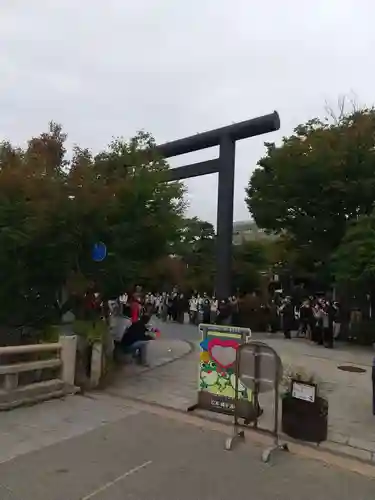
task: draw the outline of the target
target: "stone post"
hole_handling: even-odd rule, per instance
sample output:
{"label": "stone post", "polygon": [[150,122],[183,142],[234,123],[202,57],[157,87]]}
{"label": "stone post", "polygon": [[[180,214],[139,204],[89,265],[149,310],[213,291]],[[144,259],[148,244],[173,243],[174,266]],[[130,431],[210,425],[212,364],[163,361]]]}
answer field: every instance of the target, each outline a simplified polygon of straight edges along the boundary
{"label": "stone post", "polygon": [[102,364],[103,354],[103,346],[101,342],[95,342],[92,349],[91,366],[90,384],[93,389],[98,386],[100,382],[102,375],[102,368],[103,362]]}
{"label": "stone post", "polygon": [[62,374],[61,376],[64,383],[73,387],[75,382],[76,364],[77,340],[77,335],[66,336],[68,335],[61,335],[59,340],[62,346],[61,352],[62,370]]}

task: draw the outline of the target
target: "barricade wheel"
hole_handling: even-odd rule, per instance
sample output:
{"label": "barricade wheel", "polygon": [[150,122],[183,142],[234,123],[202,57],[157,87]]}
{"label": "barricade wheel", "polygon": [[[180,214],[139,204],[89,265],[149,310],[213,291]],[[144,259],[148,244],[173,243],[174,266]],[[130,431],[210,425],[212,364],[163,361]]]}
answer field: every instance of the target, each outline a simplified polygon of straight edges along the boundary
{"label": "barricade wheel", "polygon": [[265,463],[269,463],[271,456],[271,450],[269,449],[262,451],[262,461]]}
{"label": "barricade wheel", "polygon": [[226,451],[230,451],[232,449],[232,445],[233,439],[230,437],[228,437],[225,442],[225,449]]}

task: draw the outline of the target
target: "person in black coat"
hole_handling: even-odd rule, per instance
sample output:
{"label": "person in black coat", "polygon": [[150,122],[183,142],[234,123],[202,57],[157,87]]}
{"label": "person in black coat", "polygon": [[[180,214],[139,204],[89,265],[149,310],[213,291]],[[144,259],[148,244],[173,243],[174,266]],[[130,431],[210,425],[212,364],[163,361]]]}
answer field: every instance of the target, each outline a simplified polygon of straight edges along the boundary
{"label": "person in black coat", "polygon": [[205,292],[203,299],[202,307],[203,311],[203,318],[202,320],[204,324],[210,324],[211,314],[211,303],[208,297]]}
{"label": "person in black coat", "polygon": [[147,346],[149,341],[154,339],[155,337],[148,329],[147,325],[150,319],[149,315],[143,315],[139,320],[131,324],[125,331],[119,344],[120,349],[123,353],[132,354],[140,365],[147,365]]}
{"label": "person in black coat", "polygon": [[313,312],[310,302],[306,300],[302,304],[300,308],[300,314],[299,318],[300,322],[299,329],[299,333],[300,333],[306,337],[309,335],[311,336],[312,327],[314,319]]}
{"label": "person in black coat", "polygon": [[283,327],[284,335],[285,339],[291,339],[291,332],[293,328],[295,319],[294,316],[294,310],[290,297],[287,297],[284,302],[283,306],[282,307],[283,323]]}
{"label": "person in black coat", "polygon": [[224,300],[226,299],[220,301],[218,309],[217,324],[220,325],[229,325],[231,324],[231,320],[232,310],[231,305],[229,299]]}

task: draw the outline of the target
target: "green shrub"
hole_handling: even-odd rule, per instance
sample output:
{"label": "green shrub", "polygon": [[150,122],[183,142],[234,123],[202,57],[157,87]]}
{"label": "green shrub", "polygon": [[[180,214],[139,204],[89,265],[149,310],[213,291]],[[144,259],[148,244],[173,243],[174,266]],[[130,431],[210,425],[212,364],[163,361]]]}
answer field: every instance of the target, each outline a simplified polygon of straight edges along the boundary
{"label": "green shrub", "polygon": [[48,325],[42,330],[41,335],[40,342],[43,343],[56,343],[59,341],[60,331],[60,326],[58,325]]}
{"label": "green shrub", "polygon": [[101,320],[88,321],[86,320],[76,320],[73,325],[73,329],[76,334],[86,339],[90,345],[96,342],[103,342],[108,332],[108,328],[105,322]]}
{"label": "green shrub", "polygon": [[348,340],[359,345],[370,346],[375,343],[375,319],[364,319],[360,321],[353,323],[350,328],[348,334]]}

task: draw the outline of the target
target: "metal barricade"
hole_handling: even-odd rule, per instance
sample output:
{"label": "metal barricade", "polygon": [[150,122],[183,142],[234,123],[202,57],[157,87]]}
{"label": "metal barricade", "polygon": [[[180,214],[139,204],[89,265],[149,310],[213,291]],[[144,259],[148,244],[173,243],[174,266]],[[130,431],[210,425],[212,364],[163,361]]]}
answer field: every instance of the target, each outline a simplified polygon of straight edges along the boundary
{"label": "metal barricade", "polygon": [[[257,341],[250,341],[238,347],[236,354],[235,375],[236,373],[236,385],[234,405],[233,435],[227,438],[225,445],[225,450],[232,450],[235,441],[245,439],[244,426],[239,423],[240,416],[239,411],[239,388],[240,384],[253,392],[254,418],[252,421],[245,421],[245,425],[252,423],[254,429],[270,435],[274,438],[273,446],[263,451],[262,455],[262,459],[265,463],[269,461],[272,453],[277,450],[288,450],[287,443],[280,443],[279,430],[279,386],[283,373],[283,368],[281,360],[277,352],[265,343]],[[274,416],[272,429],[263,429],[258,426],[258,420],[262,413],[259,403],[259,394],[264,392],[274,391]]]}

